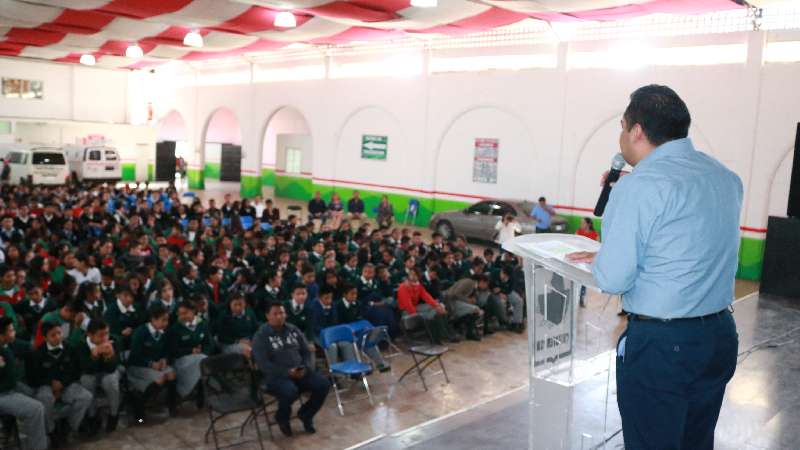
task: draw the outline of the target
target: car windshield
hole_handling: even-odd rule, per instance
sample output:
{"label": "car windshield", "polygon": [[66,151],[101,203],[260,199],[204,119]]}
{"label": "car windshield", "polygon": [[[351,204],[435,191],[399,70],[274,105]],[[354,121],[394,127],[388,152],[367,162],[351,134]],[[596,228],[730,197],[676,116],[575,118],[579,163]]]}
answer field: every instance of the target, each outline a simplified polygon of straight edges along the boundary
{"label": "car windshield", "polygon": [[32,155],[32,163],[35,165],[61,165],[65,164],[65,160],[63,154],[60,152],[34,152]]}

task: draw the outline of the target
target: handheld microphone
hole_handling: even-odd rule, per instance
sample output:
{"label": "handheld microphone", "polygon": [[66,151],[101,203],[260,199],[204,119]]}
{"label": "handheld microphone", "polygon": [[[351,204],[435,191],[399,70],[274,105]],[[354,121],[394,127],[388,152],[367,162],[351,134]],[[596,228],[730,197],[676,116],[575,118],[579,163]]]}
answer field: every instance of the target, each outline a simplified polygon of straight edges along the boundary
{"label": "handheld microphone", "polygon": [[605,180],[601,193],[594,210],[594,215],[598,217],[602,216],[609,198],[612,187],[612,184],[618,181],[620,177],[622,169],[626,166],[626,161],[621,153],[616,153],[612,159],[611,168]]}

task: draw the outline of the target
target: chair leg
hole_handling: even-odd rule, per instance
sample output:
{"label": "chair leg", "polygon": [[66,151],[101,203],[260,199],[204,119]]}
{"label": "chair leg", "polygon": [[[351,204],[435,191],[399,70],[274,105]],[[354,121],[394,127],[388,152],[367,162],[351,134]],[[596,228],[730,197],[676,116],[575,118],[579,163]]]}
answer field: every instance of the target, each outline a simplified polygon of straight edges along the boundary
{"label": "chair leg", "polygon": [[337,402],[338,409],[341,416],[344,416],[344,412],[343,407],[340,396],[338,385],[336,381],[335,376],[331,375],[331,380],[333,385],[336,398]]}
{"label": "chair leg", "polygon": [[261,450],[264,450],[263,441],[259,424],[257,418],[257,409],[253,409],[251,413],[251,416],[255,418],[253,421],[255,427],[259,445]]}
{"label": "chair leg", "polygon": [[368,397],[369,401],[372,406],[374,406],[374,403],[370,388],[367,379],[365,375],[362,375],[362,381],[365,387]]}
{"label": "chair leg", "polygon": [[271,440],[274,440],[274,435],[272,429],[272,425],[273,425],[269,416],[269,412],[267,411],[267,407],[265,404],[262,409],[265,417],[265,419],[270,437]]}
{"label": "chair leg", "polygon": [[450,382],[449,378],[448,376],[444,365],[443,362],[442,356],[441,355],[437,357],[438,360],[444,376],[448,385]]}
{"label": "chair leg", "polygon": [[256,415],[252,412],[251,412],[246,419],[242,424],[240,428],[240,437],[244,436],[244,431],[246,426],[252,421],[256,421]]}

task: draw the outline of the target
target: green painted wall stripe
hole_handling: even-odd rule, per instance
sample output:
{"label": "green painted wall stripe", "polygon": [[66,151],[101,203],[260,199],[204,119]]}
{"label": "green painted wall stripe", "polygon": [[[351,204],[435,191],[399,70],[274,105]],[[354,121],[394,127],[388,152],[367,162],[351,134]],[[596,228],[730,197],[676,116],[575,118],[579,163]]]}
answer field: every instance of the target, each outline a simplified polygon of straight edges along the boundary
{"label": "green painted wall stripe", "polygon": [[739,259],[739,264],[737,272],[737,278],[755,281],[759,281],[761,277],[765,244],[765,240],[747,237],[743,237],[740,242]]}
{"label": "green painted wall stripe", "polygon": [[275,170],[271,168],[262,168],[261,174],[262,180],[262,186],[275,186],[275,176],[276,178]]}
{"label": "green painted wall stripe", "polygon": [[206,162],[204,166],[204,178],[207,179],[220,180],[220,163],[216,162]]}
{"label": "green painted wall stripe", "polygon": [[153,163],[148,163],[147,168],[147,181],[154,181],[155,179],[155,168]]}
{"label": "green painted wall stripe", "polygon": [[205,189],[204,178],[204,171],[200,169],[195,169],[189,168],[187,169],[188,187],[191,189]]}
{"label": "green painted wall stripe", "polygon": [[136,181],[136,163],[122,163],[121,165],[122,177],[122,181]]}
{"label": "green painted wall stripe", "polygon": [[276,174],[275,179],[275,196],[293,199],[307,201],[312,197],[313,193],[312,180],[308,178]]}
{"label": "green painted wall stripe", "polygon": [[261,177],[257,175],[246,175],[242,174],[240,180],[240,194],[242,198],[252,198],[261,195],[262,189],[261,181]]}

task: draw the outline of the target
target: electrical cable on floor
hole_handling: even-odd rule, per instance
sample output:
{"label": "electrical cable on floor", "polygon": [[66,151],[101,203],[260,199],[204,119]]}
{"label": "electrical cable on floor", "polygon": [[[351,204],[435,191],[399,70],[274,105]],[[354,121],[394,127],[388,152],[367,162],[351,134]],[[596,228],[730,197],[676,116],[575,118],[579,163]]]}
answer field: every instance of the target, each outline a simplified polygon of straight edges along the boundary
{"label": "electrical cable on floor", "polygon": [[737,355],[738,360],[736,364],[740,364],[746,360],[750,355],[759,350],[766,348],[778,348],[796,341],[800,336],[781,342],[773,342],[779,339],[784,338],[800,330],[800,327],[796,327],[785,333],[765,340],[752,346],[746,350]]}

